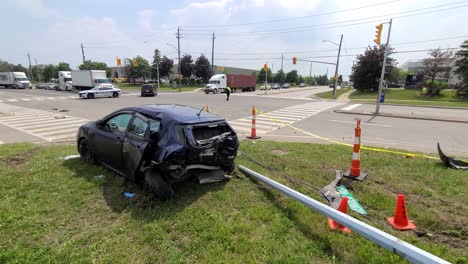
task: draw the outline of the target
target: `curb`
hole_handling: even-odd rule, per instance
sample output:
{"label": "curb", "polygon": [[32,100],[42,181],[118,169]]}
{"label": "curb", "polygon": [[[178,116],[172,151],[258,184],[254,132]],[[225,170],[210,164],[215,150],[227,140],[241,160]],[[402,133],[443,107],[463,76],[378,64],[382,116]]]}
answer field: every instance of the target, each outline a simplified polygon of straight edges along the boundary
{"label": "curb", "polygon": [[335,113],[348,114],[354,114],[372,116],[390,117],[394,118],[411,119],[419,120],[436,121],[448,122],[461,123],[467,123],[468,125],[468,120],[448,119],[438,118],[419,116],[409,116],[394,114],[390,114],[380,113],[378,114],[370,112],[351,111],[335,110],[334,111]]}
{"label": "curb", "polygon": [[[382,105],[396,106],[413,107],[432,108],[446,109],[463,110],[468,110],[468,107],[459,107],[441,106],[437,106],[419,105],[415,105],[397,104],[389,103],[385,103]],[[349,99],[351,100],[350,103],[355,103],[368,104],[375,105],[375,102],[372,103],[368,101],[361,101],[358,99]]]}

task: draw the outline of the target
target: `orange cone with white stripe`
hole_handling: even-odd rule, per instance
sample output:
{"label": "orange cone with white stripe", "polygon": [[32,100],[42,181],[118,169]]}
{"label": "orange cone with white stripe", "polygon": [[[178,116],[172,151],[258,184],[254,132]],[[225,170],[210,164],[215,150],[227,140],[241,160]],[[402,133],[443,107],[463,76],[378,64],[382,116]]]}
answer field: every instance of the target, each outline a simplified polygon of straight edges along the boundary
{"label": "orange cone with white stripe", "polygon": [[351,166],[350,170],[344,173],[343,176],[356,180],[360,181],[364,180],[367,175],[366,173],[361,172],[360,163],[360,157],[361,135],[360,120],[358,118],[355,130],[355,138],[353,148],[353,154],[352,159]]}
{"label": "orange cone with white stripe", "polygon": [[[334,230],[338,230],[342,232],[349,233],[352,231],[348,228],[340,224],[332,219],[328,218],[328,222],[330,229]],[[339,207],[337,210],[343,213],[347,214],[348,204],[348,197],[343,197]]]}
{"label": "orange cone with white stripe", "polygon": [[255,106],[253,106],[252,111],[252,120],[251,135],[249,136],[247,136],[247,138],[252,139],[257,139],[261,138],[256,135],[256,110]]}

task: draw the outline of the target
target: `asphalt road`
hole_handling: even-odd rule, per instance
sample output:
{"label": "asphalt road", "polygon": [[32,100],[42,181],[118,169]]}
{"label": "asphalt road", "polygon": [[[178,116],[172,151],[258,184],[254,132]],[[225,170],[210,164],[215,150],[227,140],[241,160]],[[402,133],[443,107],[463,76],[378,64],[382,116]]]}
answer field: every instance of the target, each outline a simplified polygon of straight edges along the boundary
{"label": "asphalt road", "polygon": [[[225,94],[209,95],[202,93],[161,93],[155,97],[140,97],[138,93],[127,93],[118,98],[86,99],[79,99],[76,93],[59,91],[31,90],[14,90],[0,89],[0,143],[27,142],[44,142],[48,139],[63,138],[60,134],[61,128],[73,131],[73,125],[88,120],[94,120],[102,117],[113,111],[124,107],[148,104],[180,104],[201,108],[208,105],[210,111],[226,117],[240,133],[246,133],[253,104],[259,109],[293,126],[319,136],[340,140],[349,143],[353,141],[355,122],[355,118],[362,118],[362,144],[403,149],[431,153],[436,153],[436,143],[440,141],[446,153],[468,157],[468,125],[461,123],[352,115],[332,112],[353,105],[333,102],[323,102],[310,98],[313,93],[330,90],[325,87],[312,87],[304,90],[292,90],[272,95],[258,95],[258,93],[244,93],[232,94],[230,102],[225,100]],[[261,137],[270,140],[312,142],[326,143],[283,124],[275,126],[275,122],[266,117],[261,117],[259,130],[266,132]],[[422,108],[410,108],[414,111],[441,112],[445,111]],[[15,120],[10,115],[16,112],[25,116]],[[44,118],[44,125],[40,119],[34,120],[36,112]],[[468,110],[461,110],[455,114],[468,115]],[[48,120],[47,116],[58,119]],[[31,134],[30,123],[34,126]],[[48,122],[54,126],[47,127]],[[68,139],[73,139],[73,134]]]}

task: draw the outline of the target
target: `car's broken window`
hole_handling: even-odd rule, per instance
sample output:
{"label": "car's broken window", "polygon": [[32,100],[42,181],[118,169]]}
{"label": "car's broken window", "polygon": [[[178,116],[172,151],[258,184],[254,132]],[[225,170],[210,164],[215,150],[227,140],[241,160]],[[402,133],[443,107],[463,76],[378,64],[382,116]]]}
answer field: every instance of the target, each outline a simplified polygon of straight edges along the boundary
{"label": "car's broken window", "polygon": [[140,137],[145,137],[146,132],[148,127],[148,123],[144,120],[138,117],[135,117],[129,130],[129,133],[131,133]]}
{"label": "car's broken window", "polygon": [[160,128],[160,121],[158,120],[153,119],[149,119],[150,123],[150,133],[159,132]]}
{"label": "car's broken window", "polygon": [[219,136],[227,132],[230,132],[230,130],[226,125],[225,123],[218,123],[216,124],[208,124],[200,126],[194,126],[192,132],[194,137],[196,141],[209,139],[214,137]]}
{"label": "car's broken window", "polygon": [[132,114],[126,113],[122,114],[120,114],[115,116],[111,118],[106,122],[105,127],[107,130],[114,131],[125,132],[128,126],[129,122],[132,117]]}

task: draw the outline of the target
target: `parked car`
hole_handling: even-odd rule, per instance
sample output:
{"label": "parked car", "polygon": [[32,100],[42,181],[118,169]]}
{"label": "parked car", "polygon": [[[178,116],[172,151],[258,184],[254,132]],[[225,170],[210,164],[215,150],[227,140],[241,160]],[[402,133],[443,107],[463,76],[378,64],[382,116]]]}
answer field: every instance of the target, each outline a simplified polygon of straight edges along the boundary
{"label": "parked car", "polygon": [[102,119],[82,125],[77,134],[77,147],[81,157],[85,161],[91,163],[99,162],[127,179],[134,181],[143,180],[148,187],[162,200],[166,200],[175,195],[171,185],[176,182],[183,181],[204,173],[213,173],[230,174],[234,169],[234,163],[239,145],[239,141],[236,133],[223,117],[194,108],[180,105],[146,105],[141,107],[130,107],[121,109],[110,114]]}
{"label": "parked car", "polygon": [[301,83],[300,82],[299,87],[305,87],[305,83]]}
{"label": "parked car", "polygon": [[147,96],[156,96],[157,94],[157,87],[153,84],[143,84],[141,87],[141,95],[142,97]]}
{"label": "parked car", "polygon": [[[267,89],[267,90],[271,90],[272,89],[271,85],[266,85]],[[261,85],[260,88],[260,90],[265,90],[265,85]]]}
{"label": "parked car", "polygon": [[282,87],[278,84],[274,84],[272,88],[273,89],[279,89]]}
{"label": "parked car", "polygon": [[282,85],[282,89],[283,88],[285,89],[290,88],[290,84],[288,83],[286,83]]}
{"label": "parked car", "polygon": [[59,84],[55,83],[49,82],[51,83],[47,83],[45,87],[45,89],[50,90],[56,90],[58,89],[58,85]]}
{"label": "parked car", "polygon": [[46,89],[47,87],[47,83],[37,83],[36,85],[36,89]]}
{"label": "parked car", "polygon": [[112,87],[102,86],[97,86],[89,90],[81,91],[78,94],[80,98],[85,98],[90,99],[102,97],[111,97],[116,98],[120,95],[121,91],[122,90],[113,86]]}

